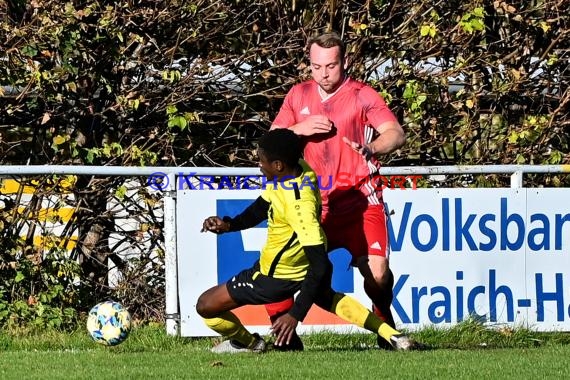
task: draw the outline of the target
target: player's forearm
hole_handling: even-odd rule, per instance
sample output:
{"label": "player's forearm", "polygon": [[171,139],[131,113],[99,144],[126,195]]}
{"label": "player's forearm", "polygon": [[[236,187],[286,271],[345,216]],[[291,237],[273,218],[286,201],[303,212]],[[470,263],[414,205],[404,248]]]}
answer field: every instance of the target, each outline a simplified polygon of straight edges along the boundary
{"label": "player's forearm", "polygon": [[303,321],[305,317],[320,291],[324,288],[330,287],[332,271],[332,265],[327,256],[324,244],[316,246],[303,247],[310,263],[305,280],[303,282],[301,289],[289,314],[299,321]]}
{"label": "player's forearm", "polygon": [[379,155],[391,153],[405,144],[406,139],[404,131],[399,127],[395,127],[387,129],[383,132],[374,140],[367,145],[374,155],[375,154]]}
{"label": "player's forearm", "polygon": [[301,122],[293,125],[289,127],[283,127],[273,124],[270,128],[270,130],[282,128],[287,128],[293,131],[296,135],[301,136],[309,136],[315,133],[316,132],[311,131],[308,127]]}
{"label": "player's forearm", "polygon": [[267,218],[267,214],[269,207],[269,203],[260,196],[249,206],[240,214],[233,218],[226,216],[223,219],[224,222],[229,223],[229,232],[238,231],[250,228],[255,226]]}
{"label": "player's forearm", "polygon": [[274,124],[272,124],[270,128],[270,130],[278,129],[283,128],[287,128],[293,131],[295,134],[300,135],[301,135],[301,133],[300,124],[296,124],[289,127],[284,127]]}

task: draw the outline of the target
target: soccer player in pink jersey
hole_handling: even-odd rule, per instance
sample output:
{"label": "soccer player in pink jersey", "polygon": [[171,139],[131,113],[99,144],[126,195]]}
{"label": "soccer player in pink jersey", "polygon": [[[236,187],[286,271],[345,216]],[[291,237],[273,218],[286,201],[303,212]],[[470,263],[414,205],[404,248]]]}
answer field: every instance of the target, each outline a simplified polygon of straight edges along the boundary
{"label": "soccer player in pink jersey", "polygon": [[[312,80],[300,83],[290,89],[271,128],[290,128],[304,140],[304,158],[322,180],[321,189],[323,211],[322,222],[328,241],[329,251],[338,248],[346,248],[352,256],[352,265],[358,268],[364,279],[364,290],[373,303],[374,312],[390,326],[396,327],[390,308],[393,297],[394,278],[389,265],[389,247],[386,216],[382,195],[382,185],[378,175],[380,164],[376,156],[392,153],[405,143],[405,132],[381,96],[371,87],[347,76],[345,71],[347,66],[344,43],[336,33],[327,33],[309,40],[308,47]],[[272,321],[288,311],[293,303],[292,299],[279,303],[266,305],[266,309]],[[303,345],[296,333],[287,344],[280,348],[286,350],[303,350]],[[377,342],[382,349],[392,347],[380,337]]]}

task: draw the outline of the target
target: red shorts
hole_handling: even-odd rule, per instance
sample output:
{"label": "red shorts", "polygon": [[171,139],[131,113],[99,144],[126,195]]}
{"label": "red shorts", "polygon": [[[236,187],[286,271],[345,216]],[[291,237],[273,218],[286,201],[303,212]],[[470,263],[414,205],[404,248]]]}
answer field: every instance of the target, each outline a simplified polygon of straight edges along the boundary
{"label": "red shorts", "polygon": [[387,217],[385,212],[384,203],[378,205],[370,205],[362,212],[356,212],[346,215],[339,216],[330,214],[323,215],[323,228],[326,234],[328,242],[328,250],[331,251],[338,248],[344,248],[348,250],[352,256],[352,265],[355,265],[358,258],[363,256],[376,255],[389,258],[389,244],[387,226]]}

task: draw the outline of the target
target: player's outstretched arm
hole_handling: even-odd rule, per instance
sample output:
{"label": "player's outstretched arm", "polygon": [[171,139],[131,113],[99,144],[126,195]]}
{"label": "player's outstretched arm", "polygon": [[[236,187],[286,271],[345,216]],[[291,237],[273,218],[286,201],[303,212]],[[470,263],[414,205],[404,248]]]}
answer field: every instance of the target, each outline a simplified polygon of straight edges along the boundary
{"label": "player's outstretched arm", "polygon": [[269,203],[260,196],[240,214],[233,218],[226,216],[222,218],[215,216],[208,217],[204,222],[201,232],[209,231],[219,234],[226,232],[238,231],[250,228],[255,226],[267,218],[267,214],[269,209]]}

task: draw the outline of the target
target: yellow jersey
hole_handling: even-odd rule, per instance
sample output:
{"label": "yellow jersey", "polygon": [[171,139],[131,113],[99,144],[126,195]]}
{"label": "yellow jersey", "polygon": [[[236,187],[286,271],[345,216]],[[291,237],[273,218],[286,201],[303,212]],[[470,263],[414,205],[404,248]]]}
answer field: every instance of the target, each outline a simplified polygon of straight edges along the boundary
{"label": "yellow jersey", "polygon": [[309,263],[302,246],[312,246],[326,244],[326,237],[320,224],[321,212],[321,199],[318,179],[315,173],[304,160],[299,160],[303,171],[301,175],[295,178],[284,178],[279,181],[268,182],[266,187],[261,196],[269,205],[267,221],[268,225],[267,239],[260,256],[260,273],[276,278],[297,281],[303,281],[306,275]]}

